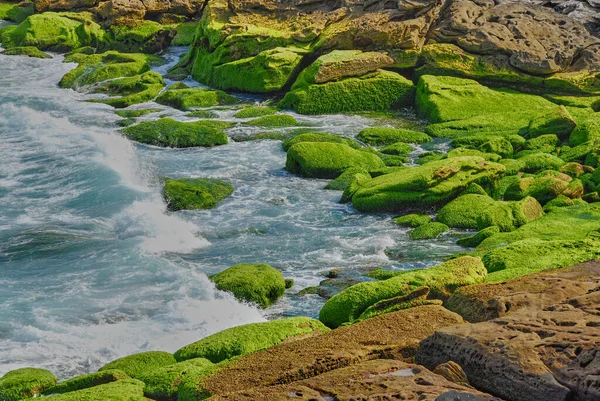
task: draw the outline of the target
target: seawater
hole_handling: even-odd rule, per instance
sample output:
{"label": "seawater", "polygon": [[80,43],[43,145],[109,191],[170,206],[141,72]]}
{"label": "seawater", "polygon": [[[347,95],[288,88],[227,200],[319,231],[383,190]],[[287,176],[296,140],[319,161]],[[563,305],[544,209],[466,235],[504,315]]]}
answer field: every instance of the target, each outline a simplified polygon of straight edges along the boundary
{"label": "seawater", "polygon": [[[31,366],[51,369],[60,379],[94,371],[107,362],[132,353],[153,350],[175,351],[182,346],[229,327],[286,316],[305,315],[316,317],[324,301],[319,296],[294,296],[299,289],[320,283],[327,271],[334,268],[360,277],[366,268],[404,269],[429,266],[459,249],[450,235],[434,241],[409,241],[406,230],[393,225],[390,215],[366,215],[338,202],[342,192],[323,190],[328,181],[296,178],[285,171],[285,155],[279,141],[234,142],[217,148],[167,149],[135,144],[120,135],[112,107],[85,101],[99,97],[57,87],[60,78],[76,65],[65,63],[59,54],[50,60],[0,56],[0,375],[16,368]],[[207,277],[237,263],[268,263],[280,269],[286,278],[295,279],[295,287],[273,307],[265,311],[237,301],[230,295],[216,290]],[[161,197],[161,177],[210,177],[228,180],[236,190],[214,210],[170,213]],[[311,117],[293,115],[316,131],[324,131],[350,137],[379,121],[367,117],[338,115]],[[234,138],[256,134],[260,129],[243,126],[232,110],[217,110],[220,119],[238,123],[227,132]],[[158,108],[162,111],[142,117],[140,121],[167,115],[187,122],[185,113],[152,103],[134,108]],[[164,73],[185,50],[173,49],[165,55],[171,63],[155,69]],[[399,124],[415,124],[414,118],[398,119]],[[259,102],[264,99],[244,98],[249,102]]]}

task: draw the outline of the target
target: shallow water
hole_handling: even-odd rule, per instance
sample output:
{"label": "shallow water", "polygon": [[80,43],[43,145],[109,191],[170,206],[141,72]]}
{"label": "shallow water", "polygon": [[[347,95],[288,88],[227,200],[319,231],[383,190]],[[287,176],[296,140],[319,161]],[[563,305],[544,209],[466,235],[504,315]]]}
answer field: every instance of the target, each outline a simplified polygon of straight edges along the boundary
{"label": "shallow water", "polygon": [[[300,288],[318,284],[333,267],[358,276],[367,268],[380,267],[395,269],[425,267],[458,250],[451,233],[435,241],[410,242],[406,230],[394,226],[389,215],[361,215],[350,206],[337,203],[342,192],[322,190],[328,181],[300,179],[284,171],[285,155],[279,141],[239,142],[211,149],[165,149],[133,144],[119,134],[115,124],[118,118],[111,107],[83,100],[98,97],[56,87],[59,79],[75,65],[62,63],[62,56],[47,60],[0,56],[0,258],[0,375],[25,365],[51,369],[60,379],[91,371],[120,356],[147,350],[172,350],[228,327],[282,316],[299,315],[316,316],[324,301],[316,296],[293,296]],[[229,295],[215,290],[206,276],[241,262],[269,262],[297,283],[284,298],[266,312],[238,302]],[[168,213],[162,200],[158,181],[158,176],[224,178],[234,185],[235,193],[212,211]],[[295,117],[316,130],[352,137],[362,128],[382,122],[360,116]],[[134,108],[159,108],[164,111],[144,116],[141,120],[169,114],[185,120],[184,113],[147,103]],[[258,130],[238,125],[228,132],[233,136],[247,136]],[[238,122],[232,110],[219,110],[220,118]],[[409,126],[419,123],[409,117],[393,123]],[[174,48],[168,56],[172,63],[183,50]],[[168,66],[156,68],[163,73]]]}

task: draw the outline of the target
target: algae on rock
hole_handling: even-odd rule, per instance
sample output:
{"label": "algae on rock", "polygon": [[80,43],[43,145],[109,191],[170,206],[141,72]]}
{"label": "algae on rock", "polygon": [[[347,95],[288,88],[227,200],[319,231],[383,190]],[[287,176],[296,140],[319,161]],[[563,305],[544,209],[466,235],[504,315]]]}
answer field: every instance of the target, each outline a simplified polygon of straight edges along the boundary
{"label": "algae on rock", "polygon": [[168,118],[163,118],[158,120],[145,122],[125,128],[123,132],[125,136],[137,142],[158,146],[179,148],[198,147],[210,147],[227,144],[228,140],[227,135],[221,130],[229,127],[228,123],[217,121],[206,121],[202,120],[193,122],[181,122]]}
{"label": "algae on rock", "polygon": [[232,185],[222,180],[206,178],[192,178],[172,179],[168,178],[164,180],[164,186],[163,193],[169,209],[174,211],[185,210],[212,209],[220,202],[232,194],[234,190]]}
{"label": "algae on rock", "polygon": [[25,398],[37,397],[45,390],[56,385],[56,378],[49,370],[34,368],[22,368],[7,372],[4,376],[0,377],[0,399],[3,401],[18,401]]}

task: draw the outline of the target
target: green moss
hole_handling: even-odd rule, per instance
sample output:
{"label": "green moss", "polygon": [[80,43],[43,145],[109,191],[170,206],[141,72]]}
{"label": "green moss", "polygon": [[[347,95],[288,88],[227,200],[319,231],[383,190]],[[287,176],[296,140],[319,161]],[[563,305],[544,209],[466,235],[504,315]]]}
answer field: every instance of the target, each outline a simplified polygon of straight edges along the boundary
{"label": "green moss", "polygon": [[175,211],[184,210],[212,209],[221,201],[233,193],[234,189],[232,185],[222,180],[206,178],[166,179],[163,193],[169,209]]}
{"label": "green moss", "polygon": [[27,46],[25,47],[16,47],[10,48],[1,52],[0,54],[6,55],[21,56],[25,56],[33,58],[47,59],[51,59],[53,57],[32,46]]}
{"label": "green moss", "polygon": [[44,390],[55,385],[57,380],[52,373],[44,369],[30,368],[23,368],[10,371],[0,378],[0,399],[3,401],[17,401],[26,398],[36,397]]}
{"label": "green moss", "polygon": [[210,84],[224,90],[235,90],[247,92],[260,93],[276,92],[282,90],[291,78],[302,60],[305,51],[297,48],[277,48],[264,51],[255,56],[237,60],[213,67]]}
{"label": "green moss", "polygon": [[430,135],[435,137],[452,138],[456,139],[464,137],[489,135],[506,137],[509,138],[526,133],[532,116],[532,112],[518,112],[504,113],[501,112],[497,113],[493,113],[478,115],[469,118],[432,124],[425,128],[425,132]]}
{"label": "green moss", "polygon": [[176,29],[176,34],[171,43],[172,46],[188,46],[192,44],[197,27],[198,23],[196,22],[187,22],[178,25]]}
{"label": "green moss", "polygon": [[158,109],[143,109],[139,110],[121,110],[115,111],[115,115],[116,114],[121,117],[126,118],[135,118],[161,111]]}
{"label": "green moss", "polygon": [[496,154],[504,158],[508,158],[512,156],[514,152],[514,149],[511,143],[505,138],[494,138],[480,145],[479,150],[485,153],[491,153]]}
{"label": "green moss", "polygon": [[409,154],[414,151],[414,147],[406,143],[400,142],[396,142],[381,149],[380,152],[384,154],[393,155],[405,156]]}
{"label": "green moss", "polygon": [[157,103],[170,106],[182,110],[187,110],[199,107],[211,107],[221,105],[235,104],[240,100],[221,91],[215,91],[202,88],[194,88],[174,89],[170,89],[162,93],[156,100]]}
{"label": "green moss", "polygon": [[63,394],[50,398],[54,401],[147,401],[144,397],[144,383],[138,380],[132,379],[124,379],[117,381]]}
{"label": "green moss", "polygon": [[148,397],[157,400],[176,400],[179,386],[184,379],[190,375],[201,375],[208,371],[212,371],[214,364],[208,360],[203,358],[191,359],[153,370],[147,373],[140,378],[145,384],[144,394]]}
{"label": "green moss", "polygon": [[525,111],[538,112],[555,107],[551,102],[539,96],[524,94],[509,89],[490,89],[472,80],[450,77],[425,76],[420,78],[417,88],[417,98],[416,105],[419,115],[434,123],[457,120],[462,120],[477,116],[495,113],[516,113]]}
{"label": "green moss", "polygon": [[493,153],[485,153],[478,150],[461,148],[457,148],[448,152],[444,157],[445,158],[463,157],[468,156],[479,157],[489,161],[498,162],[501,160],[501,156],[497,154]]}
{"label": "green moss", "polygon": [[42,393],[46,395],[58,394],[62,394],[89,388],[96,386],[130,378],[126,373],[120,370],[106,370],[104,371],[82,375],[62,382],[52,387],[46,389]]}
{"label": "green moss", "polygon": [[176,363],[176,361],[172,354],[160,351],[149,351],[131,355],[118,359],[107,364],[100,368],[99,372],[110,370],[121,370],[131,377],[136,379],[153,370]]}
{"label": "green moss", "polygon": [[118,97],[112,97],[101,102],[117,108],[124,108],[135,104],[147,102],[155,98],[164,87],[164,82],[161,75],[155,72],[150,71],[140,75],[129,77],[119,78],[107,81],[95,87],[94,92],[99,93],[107,93],[111,95],[121,95]]}
{"label": "green moss", "polygon": [[274,115],[268,115],[254,119],[244,124],[253,126],[266,127],[273,128],[286,127],[299,126],[301,125],[293,116],[286,114],[278,114]]}
{"label": "green moss", "polygon": [[478,149],[489,141],[495,141],[499,139],[506,139],[510,143],[514,151],[522,148],[526,142],[526,139],[519,135],[515,135],[499,136],[491,134],[468,135],[464,136],[460,136],[454,139],[450,142],[450,146],[454,148],[464,147],[465,148]]}
{"label": "green moss", "polygon": [[165,45],[164,38],[171,35],[171,27],[164,26],[156,22],[147,20],[141,21],[132,21],[125,23],[111,25],[106,35],[105,39],[106,43],[105,47],[115,50],[125,52],[156,53],[162,50]]}
{"label": "green moss", "polygon": [[558,195],[557,197],[551,200],[545,204],[543,210],[548,213],[556,209],[556,208],[574,206],[575,202],[571,199],[564,195]]}
{"label": "green moss", "polygon": [[428,287],[422,287],[414,291],[407,295],[396,297],[378,302],[366,309],[355,322],[359,322],[371,318],[396,311],[402,310],[424,305],[442,305],[442,300],[428,300],[427,297],[430,291]]}
{"label": "green moss", "polygon": [[596,139],[584,143],[575,147],[566,149],[562,148],[561,147],[560,158],[566,162],[578,161],[582,162],[595,168],[598,164],[598,155],[600,152],[600,139]]}
{"label": "green moss", "polygon": [[26,1],[21,3],[0,3],[0,20],[5,20],[13,22],[19,23],[23,21],[28,17],[34,13],[34,9],[33,2]]}
{"label": "green moss", "polygon": [[268,106],[254,106],[252,107],[247,107],[243,109],[234,115],[235,118],[254,118],[259,117],[276,114],[279,110],[277,108]]}
{"label": "green moss", "polygon": [[556,156],[550,154],[544,153],[535,153],[519,158],[518,160],[524,163],[524,167],[522,170],[529,173],[534,173],[539,172],[545,170],[559,170],[565,163],[562,159]]}
{"label": "green moss", "polygon": [[207,119],[215,119],[219,117],[219,115],[215,112],[211,110],[196,110],[186,114],[186,117],[198,118]]}
{"label": "green moss", "polygon": [[582,122],[573,130],[569,138],[569,144],[572,146],[577,146],[593,140],[600,139],[600,117],[595,117]]}
{"label": "green moss", "polygon": [[496,202],[490,207],[477,216],[477,228],[481,230],[488,227],[497,226],[501,231],[505,232],[512,231],[542,216],[543,212],[541,205],[534,197],[527,197],[519,201],[508,202],[504,201]]}
{"label": "green moss", "polygon": [[327,326],[335,328],[347,322],[351,322],[356,319],[369,307],[380,301],[409,294],[418,288],[425,286],[429,287],[434,298],[447,298],[457,287],[483,282],[487,272],[480,259],[471,257],[461,257],[431,268],[399,272],[392,278],[383,281],[359,283],[350,287],[328,300],[320,312],[319,319]]}
{"label": "green moss", "polygon": [[431,137],[423,133],[404,129],[391,128],[385,127],[378,127],[374,128],[367,128],[362,130],[357,137],[360,140],[370,145],[379,146],[386,145],[390,145],[397,142],[415,143],[419,144],[431,141]]}
{"label": "green moss", "polygon": [[560,142],[559,138],[553,134],[544,134],[546,135],[541,135],[535,138],[530,139],[524,144],[523,149],[536,151],[544,153],[550,153],[554,151]]}
{"label": "green moss", "polygon": [[371,178],[370,174],[362,168],[357,167],[346,169],[341,175],[327,185],[324,189],[335,190],[344,190],[355,180],[357,175],[361,174],[367,176],[369,180]]}
{"label": "green moss", "polygon": [[410,105],[414,96],[414,85],[408,80],[396,73],[383,70],[360,77],[353,77],[334,82],[329,82],[322,84],[308,84],[302,72],[291,90],[278,105],[285,109],[292,109],[302,114],[326,114],[346,112],[373,111],[382,111]]}
{"label": "green moss", "polygon": [[205,358],[215,363],[227,360],[234,357],[248,354],[276,345],[289,338],[308,334],[329,331],[318,321],[305,317],[295,317],[260,323],[256,323],[234,327],[209,336],[199,341],[181,348],[174,354],[179,362],[193,358]]}
{"label": "green moss", "polygon": [[141,54],[124,54],[112,51],[99,54],[95,54],[89,55],[77,53],[65,58],[65,62],[77,62],[78,66],[64,75],[59,84],[62,88],[74,88],[88,85],[112,79],[124,77],[130,77],[142,74],[150,70],[152,62],[157,58]]}
{"label": "green moss", "polygon": [[433,239],[438,237],[445,232],[449,230],[448,226],[442,223],[438,222],[431,222],[420,226],[414,229],[409,233],[409,237],[413,240]]}
{"label": "green moss", "polygon": [[563,139],[567,139],[575,127],[576,123],[572,116],[564,106],[557,107],[532,119],[527,130],[526,136],[529,138],[537,137],[541,135],[554,134]]}
{"label": "green moss", "polygon": [[497,226],[491,226],[481,230],[476,234],[471,236],[462,238],[457,241],[457,244],[466,247],[476,247],[480,244],[486,239],[496,234],[500,233],[500,228]]}
{"label": "green moss", "polygon": [[344,191],[340,200],[340,203],[347,203],[351,201],[353,195],[364,185],[372,179],[371,175],[367,173],[359,173],[354,175],[352,179],[349,183],[344,189]]}
{"label": "green moss", "polygon": [[287,153],[286,168],[289,172],[311,178],[327,178],[332,179],[336,178],[349,168],[354,167],[359,167],[368,170],[384,167],[384,163],[376,155],[366,152],[354,149],[349,146],[344,144],[324,142],[300,142],[290,147]]}
{"label": "green moss", "polygon": [[578,197],[582,195],[568,190],[572,181],[571,177],[555,171],[545,171],[535,176],[522,178],[514,181],[509,185],[504,194],[504,198],[508,200],[518,200],[529,196],[533,197],[543,204],[553,199],[560,194],[571,195],[570,197]]}
{"label": "green moss", "polygon": [[181,148],[194,147],[210,147],[227,144],[228,140],[226,135],[221,129],[228,127],[227,123],[212,121],[181,122],[168,118],[163,118],[155,121],[143,122],[134,126],[128,127],[123,130],[125,136],[135,141],[151,145],[167,147]]}
{"label": "green moss", "polygon": [[494,163],[487,162],[483,159],[478,157],[457,157],[431,162],[418,167],[411,167],[403,169],[396,173],[387,174],[373,179],[355,193],[352,199],[354,205],[358,210],[366,212],[393,212],[401,211],[407,208],[424,208],[445,203],[456,197],[473,183],[486,185],[494,182],[504,171],[504,166]]}
{"label": "green moss", "polygon": [[178,387],[177,394],[177,401],[193,401],[204,400],[210,397],[211,393],[206,388],[204,384],[205,380],[233,362],[235,358],[231,360],[227,360],[202,370],[197,370],[189,371],[185,378]]}
{"label": "green moss", "polygon": [[437,217],[437,221],[445,224],[450,227],[457,228],[475,229],[478,228],[477,220],[486,210],[494,205],[496,201],[487,195],[467,194],[455,199],[439,210]]}
{"label": "green moss", "polygon": [[401,216],[394,218],[393,222],[399,226],[415,228],[429,223],[433,220],[430,216],[422,214],[409,214],[407,215]]}
{"label": "green moss", "polygon": [[281,273],[276,269],[266,264],[238,264],[210,277],[210,278],[216,285],[217,289],[233,293],[235,297],[241,300],[258,304],[261,308],[267,308],[284,294],[285,290],[285,280]]}
{"label": "green moss", "polygon": [[125,118],[127,119],[118,120],[116,123],[117,126],[122,127],[127,127],[135,124],[136,123],[136,119],[134,118]]}
{"label": "green moss", "polygon": [[17,26],[8,30],[3,30],[1,36],[2,43],[5,48],[33,46],[41,50],[62,51],[68,51],[75,48],[91,45],[95,47],[104,41],[104,32],[99,25],[89,19],[83,21],[75,19],[52,12],[47,12],[40,14],[35,14],[28,17]]}
{"label": "green moss", "polygon": [[569,162],[562,166],[559,171],[572,177],[573,178],[577,178],[583,175],[586,171],[586,169],[582,164],[574,162]]}
{"label": "green moss", "polygon": [[309,142],[318,142],[339,143],[344,144],[352,148],[356,149],[360,149],[361,145],[357,142],[351,139],[343,137],[339,135],[332,134],[326,133],[309,133],[305,134],[301,134],[287,140],[282,144],[283,149],[287,152],[292,146],[298,143]]}

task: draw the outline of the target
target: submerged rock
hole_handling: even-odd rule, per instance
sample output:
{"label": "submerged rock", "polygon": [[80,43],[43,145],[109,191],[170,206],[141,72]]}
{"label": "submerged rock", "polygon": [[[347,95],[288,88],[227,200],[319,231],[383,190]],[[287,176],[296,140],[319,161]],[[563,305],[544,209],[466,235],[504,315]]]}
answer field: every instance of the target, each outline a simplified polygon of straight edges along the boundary
{"label": "submerged rock", "polygon": [[238,264],[210,277],[218,289],[223,291],[232,292],[237,299],[258,304],[261,308],[266,308],[278,299],[284,294],[286,287],[285,279],[281,273],[276,269],[266,264]]}
{"label": "submerged rock", "polygon": [[346,138],[342,136],[328,133],[314,132],[316,133],[311,133],[301,134],[283,142],[282,147],[287,152],[291,147],[297,143],[306,142],[320,142],[341,143],[349,146],[355,149],[360,149],[361,145],[357,142],[349,138]]}
{"label": "submerged rock", "polygon": [[117,108],[124,108],[135,104],[142,103],[152,100],[160,93],[164,86],[164,82],[160,74],[151,71],[143,74],[131,77],[119,78],[107,81],[94,88],[94,92],[101,93],[107,93],[111,95],[121,95],[117,97],[112,97],[106,100],[102,100],[102,102]]}
{"label": "submerged rock", "polygon": [[432,139],[429,135],[419,132],[403,129],[383,127],[377,127],[373,128],[367,128],[362,130],[357,137],[360,140],[370,145],[376,146],[391,145],[397,142],[401,142],[417,144],[425,143],[431,141]]}
{"label": "submerged rock", "polygon": [[189,110],[193,108],[204,107],[211,107],[219,105],[226,105],[238,103],[238,99],[221,91],[210,90],[203,88],[170,88],[159,96],[156,100],[157,103],[170,106],[182,110]]}
{"label": "submerged rock", "polygon": [[229,123],[217,121],[209,121],[181,122],[168,118],[164,118],[154,121],[144,122],[124,129],[123,134],[128,138],[141,143],[158,146],[179,148],[198,147],[210,147],[227,144],[228,140],[227,136],[222,130],[229,127]]}
{"label": "submerged rock", "polygon": [[163,194],[169,209],[174,211],[185,210],[212,209],[220,202],[232,194],[234,190],[232,185],[222,180],[206,178],[193,178],[171,179],[166,178],[164,184]]}

